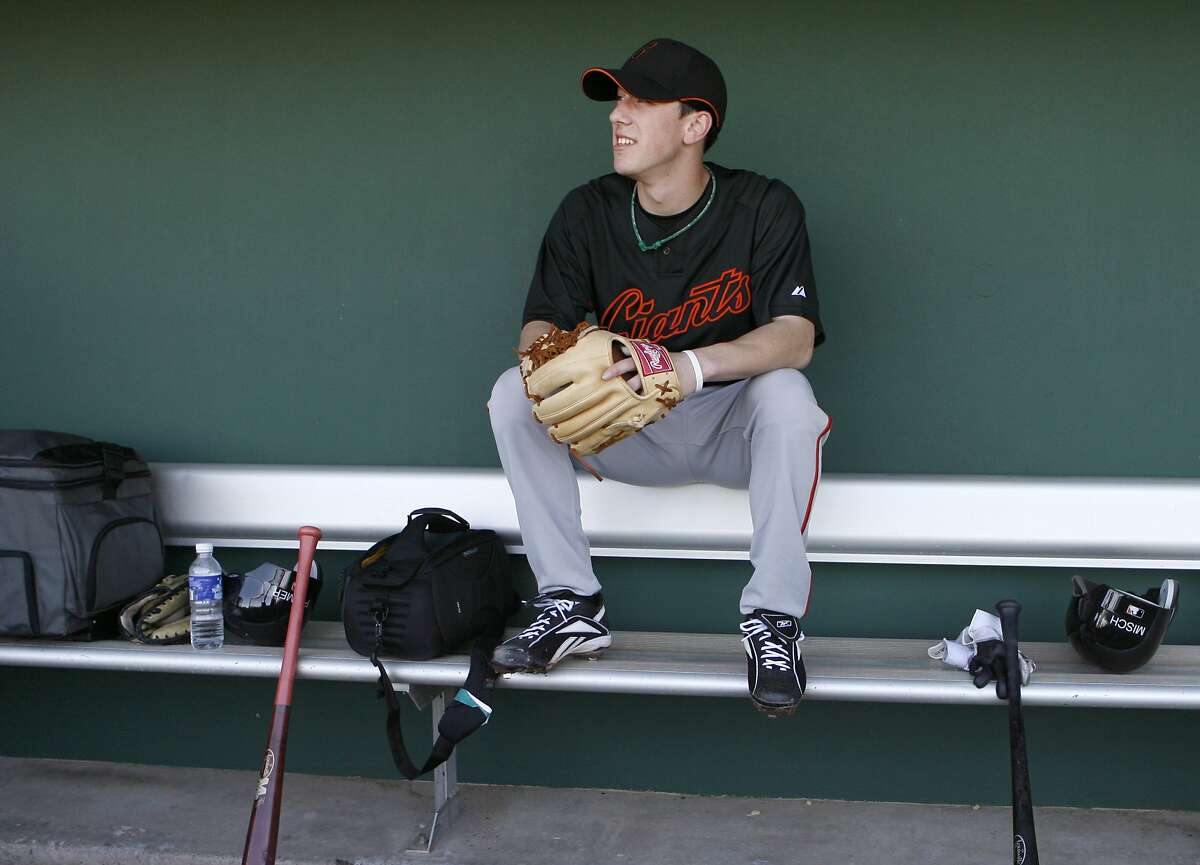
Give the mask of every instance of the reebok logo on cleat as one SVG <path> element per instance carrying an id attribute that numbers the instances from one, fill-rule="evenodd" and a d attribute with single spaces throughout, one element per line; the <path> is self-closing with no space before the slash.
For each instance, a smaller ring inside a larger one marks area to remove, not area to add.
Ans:
<path id="1" fill-rule="evenodd" d="M 781 636 L 789 640 L 797 640 L 800 636 L 800 632 L 797 620 L 791 616 L 778 615 L 763 613 L 759 613 L 760 617 L 769 625 L 772 630 Z"/>

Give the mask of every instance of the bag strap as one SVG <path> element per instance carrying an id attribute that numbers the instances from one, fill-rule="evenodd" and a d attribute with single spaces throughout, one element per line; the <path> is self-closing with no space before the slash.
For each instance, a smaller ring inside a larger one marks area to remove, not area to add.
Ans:
<path id="1" fill-rule="evenodd" d="M 126 460 L 132 458 L 133 452 L 128 448 L 106 442 L 97 442 L 100 453 L 100 457 L 103 467 L 103 500 L 110 500 L 115 498 L 119 486 L 126 478 L 124 467 Z"/>
<path id="2" fill-rule="evenodd" d="M 394 689 L 379 655 L 383 639 L 383 625 L 387 617 L 387 606 L 376 600 L 371 609 L 375 617 L 376 643 L 370 659 L 379 672 L 377 698 L 385 699 L 387 704 L 386 733 L 396 768 L 408 779 L 412 780 L 438 767 L 450 757 L 457 744 L 488 723 L 493 710 L 481 697 L 490 693 L 495 677 L 489 661 L 492 652 L 501 641 L 506 620 L 505 614 L 496 614 L 470 648 L 470 666 L 466 680 L 442 715 L 438 725 L 438 737 L 425 764 L 419 769 L 409 755 L 405 746 L 400 721 L 400 708 Z"/>
<path id="3" fill-rule="evenodd" d="M 397 556 L 410 561 L 423 555 L 426 559 L 436 551 L 429 549 L 424 539 L 425 532 L 435 523 L 441 522 L 447 527 L 441 531 L 448 534 L 463 529 L 469 532 L 470 526 L 462 518 L 452 512 L 438 508 L 423 508 L 409 514 L 408 521 L 404 529 L 379 541 L 343 570 L 342 594 L 344 594 L 346 580 L 360 575 L 383 558 L 393 562 Z"/>
<path id="4" fill-rule="evenodd" d="M 439 517 L 458 524 L 461 529 L 469 530 L 470 526 L 467 520 L 450 510 L 434 507 L 416 509 L 408 514 L 408 524 L 419 520 L 426 528 Z"/>

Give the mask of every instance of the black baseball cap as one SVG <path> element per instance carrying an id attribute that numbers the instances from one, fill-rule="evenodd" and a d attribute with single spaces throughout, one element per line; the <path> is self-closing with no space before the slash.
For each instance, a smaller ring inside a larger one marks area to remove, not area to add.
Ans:
<path id="1" fill-rule="evenodd" d="M 619 69 L 596 67 L 586 68 L 580 80 L 585 95 L 596 101 L 611 101 L 616 99 L 618 87 L 641 99 L 698 103 L 696 107 L 713 113 L 714 128 L 720 129 L 725 119 L 727 100 L 725 81 L 716 63 L 697 49 L 672 39 L 660 38 L 651 40 L 634 52 Z"/>

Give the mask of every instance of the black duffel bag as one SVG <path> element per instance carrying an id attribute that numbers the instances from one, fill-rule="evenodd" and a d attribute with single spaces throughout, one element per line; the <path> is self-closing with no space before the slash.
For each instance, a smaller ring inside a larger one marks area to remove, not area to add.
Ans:
<path id="1" fill-rule="evenodd" d="M 388 737 L 396 767 L 410 779 L 430 771 L 448 758 L 455 745 L 487 722 L 492 712 L 487 699 L 494 677 L 488 658 L 503 637 L 505 623 L 521 604 L 511 582 L 509 557 L 500 538 L 492 530 L 472 529 L 466 520 L 447 509 L 424 508 L 411 512 L 405 529 L 378 542 L 343 571 L 342 617 L 347 640 L 354 651 L 369 657 L 380 673 L 378 695 L 388 701 Z M 418 768 L 407 755 L 400 727 L 398 703 L 381 656 L 424 661 L 469 644 L 471 662 L 467 679 L 439 723 L 439 737 L 424 768 Z"/>

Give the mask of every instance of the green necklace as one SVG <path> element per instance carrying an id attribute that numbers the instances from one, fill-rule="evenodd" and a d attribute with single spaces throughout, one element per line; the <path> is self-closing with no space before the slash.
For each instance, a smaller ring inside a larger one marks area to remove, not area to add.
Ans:
<path id="1" fill-rule="evenodd" d="M 651 244 L 646 244 L 640 234 L 636 221 L 635 211 L 636 189 L 636 182 L 631 195 L 630 212 L 633 229 L 639 248 L 643 252 L 654 251 L 686 232 L 698 222 L 706 213 L 715 197 L 716 189 L 715 177 L 708 167 L 704 166 L 710 177 L 711 189 L 708 200 L 700 213 L 682 228 L 670 235 Z"/>

